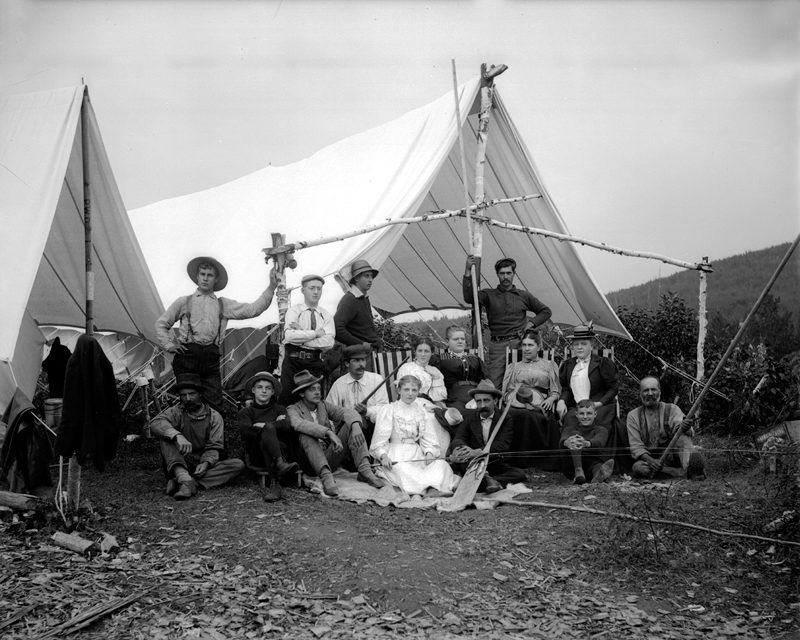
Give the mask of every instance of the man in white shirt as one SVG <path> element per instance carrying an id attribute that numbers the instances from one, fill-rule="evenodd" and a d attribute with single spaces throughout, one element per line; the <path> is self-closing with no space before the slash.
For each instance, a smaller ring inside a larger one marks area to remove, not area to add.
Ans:
<path id="1" fill-rule="evenodd" d="M 294 375 L 303 370 L 307 370 L 316 377 L 324 375 L 324 365 L 322 353 L 329 350 L 333 347 L 335 336 L 335 327 L 333 315 L 318 305 L 325 280 L 320 276 L 312 274 L 303 277 L 301 281 L 301 291 L 304 297 L 304 301 L 291 307 L 285 315 L 284 348 L 284 356 L 281 368 L 281 384 L 283 392 L 278 402 L 286 407 L 295 402 L 291 391 Z"/>
<path id="2" fill-rule="evenodd" d="M 369 443 L 380 407 L 389 403 L 389 399 L 385 385 L 380 375 L 366 370 L 367 361 L 371 354 L 370 348 L 362 344 L 348 346 L 343 349 L 343 359 L 348 369 L 348 373 L 342 376 L 335 381 L 326 397 L 326 401 L 337 406 L 356 410 L 364 420 L 362 427 Z M 364 403 L 364 399 L 377 388 L 379 389 Z"/>

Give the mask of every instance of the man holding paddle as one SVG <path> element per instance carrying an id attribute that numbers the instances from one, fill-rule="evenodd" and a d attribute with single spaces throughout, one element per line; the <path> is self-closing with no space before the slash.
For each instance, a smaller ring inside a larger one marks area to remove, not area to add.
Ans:
<path id="1" fill-rule="evenodd" d="M 477 490 L 492 494 L 502 489 L 504 484 L 526 481 L 524 470 L 510 466 L 497 456 L 509 450 L 513 435 L 513 420 L 505 414 L 501 416 L 496 405 L 502 394 L 490 380 L 484 380 L 468 393 L 476 402 L 477 410 L 464 420 L 458 428 L 448 451 L 451 465 L 456 472 L 463 476 L 471 459 L 484 455 L 485 444 L 490 441 L 492 433 L 496 430 L 496 434 L 492 440 L 489 452 L 490 456 L 484 477 Z M 500 422 L 501 417 L 505 418 Z"/>

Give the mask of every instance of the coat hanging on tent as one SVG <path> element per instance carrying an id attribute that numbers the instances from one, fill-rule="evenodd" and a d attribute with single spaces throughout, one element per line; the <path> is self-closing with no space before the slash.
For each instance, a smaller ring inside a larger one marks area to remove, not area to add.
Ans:
<path id="1" fill-rule="evenodd" d="M 10 491 L 17 493 L 35 494 L 37 488 L 52 486 L 49 465 L 53 458 L 52 446 L 43 426 L 35 421 L 34 414 L 35 410 L 30 400 L 21 390 L 17 389 L 2 418 L 8 427 L 0 452 L 0 473 L 8 482 Z"/>
<path id="2" fill-rule="evenodd" d="M 58 455 L 68 458 L 75 454 L 80 465 L 84 464 L 90 455 L 97 470 L 104 470 L 106 460 L 115 459 L 122 422 L 122 415 L 112 366 L 98 342 L 91 336 L 82 335 L 78 340 L 75 350 L 67 365 L 61 421 L 58 430 L 55 446 Z"/>

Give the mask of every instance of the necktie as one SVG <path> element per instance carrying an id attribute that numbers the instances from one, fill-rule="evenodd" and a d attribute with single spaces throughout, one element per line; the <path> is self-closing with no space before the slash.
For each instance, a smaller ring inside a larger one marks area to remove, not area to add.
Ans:
<path id="1" fill-rule="evenodd" d="M 358 404 L 359 403 L 359 399 L 360 381 L 356 380 L 353 383 L 353 392 L 354 404 Z"/>
<path id="2" fill-rule="evenodd" d="M 316 330 L 316 315 L 315 311 L 311 308 L 311 317 L 310 326 L 311 330 Z"/>

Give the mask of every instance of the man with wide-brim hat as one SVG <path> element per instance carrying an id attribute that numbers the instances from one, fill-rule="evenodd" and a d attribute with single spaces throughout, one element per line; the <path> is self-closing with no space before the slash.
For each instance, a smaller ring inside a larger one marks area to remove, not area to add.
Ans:
<path id="1" fill-rule="evenodd" d="M 298 458 L 301 467 L 307 475 L 320 477 L 325 495 L 336 496 L 339 492 L 332 473 L 338 469 L 349 452 L 358 470 L 358 480 L 380 489 L 385 483 L 374 475 L 362 426 L 362 418 L 355 409 L 344 408 L 322 400 L 320 377 L 316 377 L 305 369 L 294 376 L 294 393 L 299 400 L 286 409 L 292 427 L 299 435 L 299 440 L 302 451 Z"/>
<path id="2" fill-rule="evenodd" d="M 221 485 L 236 477 L 244 467 L 244 462 L 233 457 L 220 462 L 220 452 L 224 450 L 223 421 L 219 413 L 203 401 L 204 386 L 198 374 L 178 374 L 174 388 L 180 398 L 180 403 L 160 413 L 151 423 L 151 431 L 160 441 L 160 448 L 163 467 L 168 479 L 166 493 L 178 500 L 188 499 L 197 492 L 198 487 L 209 488 Z"/>
<path id="3" fill-rule="evenodd" d="M 333 384 L 326 397 L 326 401 L 335 405 L 356 410 L 363 418 L 362 427 L 368 442 L 370 442 L 379 411 L 382 406 L 389 404 L 389 400 L 384 380 L 380 375 L 367 370 L 367 363 L 372 357 L 371 349 L 365 344 L 346 346 L 342 352 L 342 358 L 347 369 L 347 373 L 338 378 Z"/>
<path id="4" fill-rule="evenodd" d="M 497 389 L 491 380 L 482 380 L 475 388 L 469 390 L 469 395 L 475 400 L 477 411 L 470 413 L 459 426 L 448 450 L 449 459 L 454 470 L 461 475 L 465 473 L 470 460 L 483 454 L 483 450 L 492 433 L 497 429 L 497 434 L 492 443 L 486 473 L 478 490 L 490 493 L 498 491 L 506 484 L 516 482 L 525 482 L 525 472 L 507 464 L 497 454 L 508 452 L 513 436 L 513 422 L 507 415 L 502 424 L 498 424 L 501 414 L 498 408 L 498 402 L 502 397 L 502 392 Z"/>
<path id="5" fill-rule="evenodd" d="M 562 422 L 562 427 L 578 425 L 576 405 L 581 400 L 588 399 L 594 403 L 597 413 L 595 423 L 604 427 L 612 434 L 611 424 L 616 416 L 616 398 L 619 384 L 616 366 L 611 359 L 593 353 L 596 334 L 591 320 L 586 323 L 575 327 L 567 339 L 571 341 L 572 357 L 565 359 L 559 369 L 559 378 L 562 389 L 556 410 Z"/>
<path id="6" fill-rule="evenodd" d="M 315 274 L 307 274 L 301 278 L 301 290 L 304 301 L 290 307 L 286 313 L 283 345 L 284 355 L 281 366 L 281 382 L 284 390 L 278 399 L 285 407 L 294 402 L 292 391 L 294 375 L 303 370 L 307 370 L 317 376 L 324 374 L 326 365 L 323 355 L 334 347 L 336 330 L 333 315 L 319 304 L 325 282 L 324 278 Z"/>
<path id="7" fill-rule="evenodd" d="M 239 411 L 237 421 L 246 449 L 248 464 L 254 467 L 266 467 L 270 477 L 270 483 L 264 495 L 265 502 L 273 502 L 282 498 L 281 483 L 294 484 L 299 467 L 293 460 L 297 446 L 297 439 L 287 420 L 285 407 L 278 403 L 278 398 L 281 392 L 281 384 L 270 372 L 262 371 L 251 376 L 247 381 L 245 387 L 253 394 L 253 403 Z"/>
<path id="8" fill-rule="evenodd" d="M 551 309 L 529 292 L 516 287 L 513 282 L 516 274 L 516 261 L 509 257 L 503 257 L 495 263 L 495 271 L 498 278 L 498 286 L 493 289 L 482 289 L 478 291 L 478 302 L 485 309 L 490 333 L 487 361 L 490 377 L 497 388 L 501 388 L 506 366 L 506 349 L 519 349 L 523 331 L 543 325 L 552 315 Z M 479 278 L 480 270 L 480 260 L 471 254 L 467 259 L 464 275 L 462 281 L 462 293 L 465 302 L 472 305 L 474 301 L 471 270 L 475 265 Z"/>
<path id="9" fill-rule="evenodd" d="M 187 266 L 187 274 L 198 285 L 194 293 L 179 298 L 171 304 L 155 324 L 156 334 L 164 350 L 173 355 L 172 367 L 175 374 L 193 373 L 199 375 L 205 387 L 205 400 L 219 411 L 222 411 L 222 389 L 220 373 L 220 346 L 224 337 L 228 320 L 253 318 L 264 312 L 270 305 L 277 283 L 274 267 L 270 272 L 269 285 L 257 300 L 251 303 L 241 303 L 229 298 L 217 297 L 214 293 L 225 288 L 228 282 L 227 271 L 219 261 L 209 256 L 201 256 L 191 259 Z M 178 322 L 178 337 L 173 336 L 172 327 Z"/>
<path id="10" fill-rule="evenodd" d="M 353 345 L 368 345 L 375 351 L 382 351 L 382 343 L 375 328 L 372 309 L 368 296 L 374 280 L 379 273 L 377 269 L 373 269 L 366 260 L 358 259 L 351 265 L 349 281 L 351 288 L 341 299 L 334 316 L 336 332 L 336 340 L 346 346 Z M 371 362 L 368 361 L 368 370 L 372 370 Z"/>

